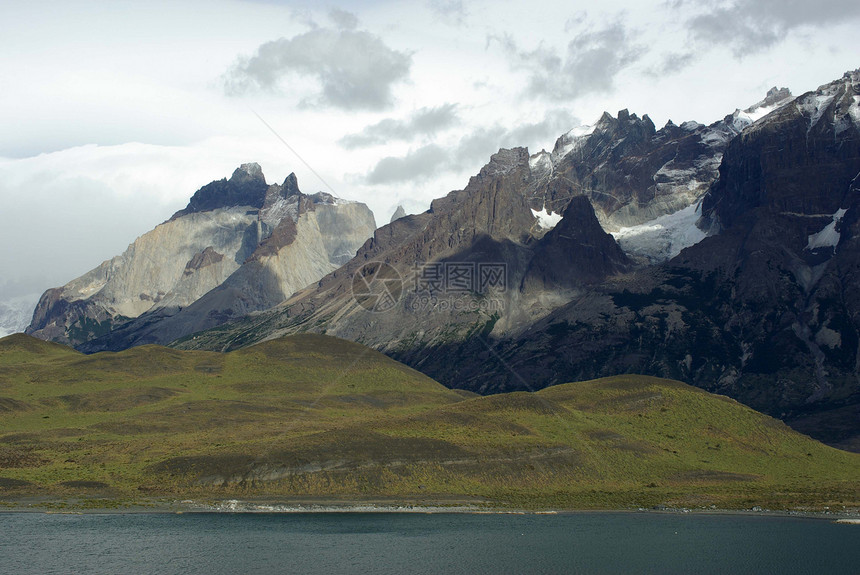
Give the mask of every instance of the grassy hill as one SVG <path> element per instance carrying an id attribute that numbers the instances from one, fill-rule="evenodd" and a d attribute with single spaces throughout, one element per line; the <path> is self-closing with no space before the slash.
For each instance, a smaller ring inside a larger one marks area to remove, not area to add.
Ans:
<path id="1" fill-rule="evenodd" d="M 319 335 L 297 335 L 225 354 L 144 346 L 121 352 L 86 356 L 58 345 L 16 334 L 0 340 L 0 501 L 32 496 L 63 498 L 106 497 L 121 502 L 156 497 L 385 500 L 416 503 L 473 500 L 520 507 L 615 508 L 651 505 L 786 508 L 860 506 L 860 455 L 839 451 L 798 434 L 780 422 L 727 399 L 678 382 L 638 376 L 623 376 L 551 387 L 536 393 L 515 393 L 485 397 L 449 390 L 418 372 L 358 344 Z"/>

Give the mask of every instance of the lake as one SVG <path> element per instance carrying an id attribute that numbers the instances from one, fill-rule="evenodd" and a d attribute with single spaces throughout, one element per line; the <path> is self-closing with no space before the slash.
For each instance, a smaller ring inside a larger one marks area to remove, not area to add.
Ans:
<path id="1" fill-rule="evenodd" d="M 624 573 L 860 573 L 860 525 L 842 525 L 823 519 L 763 516 L 641 513 L 579 513 L 554 515 L 353 513 L 289 513 L 83 514 L 2 513 L 0 517 L 0 571 L 11 574 L 94 573 L 174 574 L 283 573 L 582 573 L 595 574 Z"/>

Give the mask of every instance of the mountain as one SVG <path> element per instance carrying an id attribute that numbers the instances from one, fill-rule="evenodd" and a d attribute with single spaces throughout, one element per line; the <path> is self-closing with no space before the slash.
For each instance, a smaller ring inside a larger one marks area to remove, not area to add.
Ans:
<path id="1" fill-rule="evenodd" d="M 181 351 L 155 346 L 84 356 L 67 347 L 18 334 L 0 340 L 0 378 L 4 383 L 0 405 L 0 502 L 54 505 L 59 498 L 69 505 L 125 506 L 164 498 L 203 501 L 226 499 L 333 502 L 388 501 L 399 505 L 469 503 L 483 506 L 542 509 L 625 508 L 644 506 L 795 509 L 855 507 L 860 503 L 860 455 L 838 451 L 798 434 L 780 422 L 725 398 L 673 381 L 640 376 L 623 376 L 556 386 L 534 393 L 513 393 L 482 397 L 450 390 L 418 372 L 361 345 L 321 335 L 304 334 L 271 341 L 228 353 Z"/>
<path id="2" fill-rule="evenodd" d="M 759 410 L 781 418 L 803 432 L 846 449 L 860 450 L 860 308 L 860 235 L 860 186 L 860 72 L 855 71 L 762 117 L 729 143 L 720 167 L 720 176 L 702 201 L 701 227 L 719 232 L 686 249 L 668 263 L 612 278 L 564 305 L 523 332 L 493 341 L 491 355 L 482 341 L 454 349 L 450 345 L 427 355 L 441 358 L 422 369 L 440 380 L 483 392 L 522 389 L 524 372 L 535 389 L 558 382 L 629 372 L 676 378 L 735 398 Z M 474 358 L 454 368 L 461 356 Z M 516 374 L 504 366 L 516 366 Z"/>
<path id="3" fill-rule="evenodd" d="M 752 123 L 750 114 L 738 111 L 707 127 L 691 120 L 678 126 L 670 121 L 658 131 L 647 114 L 641 118 L 622 109 L 615 117 L 605 112 L 595 125 L 577 128 L 559 138 L 551 154 L 543 151 L 531 159 L 535 178 L 524 189 L 532 208 L 538 211 L 561 213 L 572 196 L 583 195 L 590 200 L 603 227 L 610 232 L 642 224 L 692 205 L 701 197 L 716 178 L 724 149 L 730 140 Z M 766 102 L 774 108 L 785 104 L 784 100 L 773 102 L 767 98 L 749 109 L 759 111 Z M 790 92 L 784 89 L 775 93 L 790 96 Z"/>
<path id="4" fill-rule="evenodd" d="M 641 117 L 621 109 L 616 118 L 606 113 L 592 126 L 578 128 L 560 137 L 551 153 L 543 151 L 531 156 L 525 148 L 498 151 L 464 189 L 434 201 L 427 212 L 397 219 L 377 231 L 372 241 L 362 247 L 352 261 L 279 307 L 265 313 L 180 343 L 189 347 L 236 347 L 282 334 L 311 329 L 362 342 L 413 365 L 427 366 L 435 360 L 426 351 L 469 340 L 476 332 L 502 338 L 518 333 L 610 276 L 630 271 L 638 265 L 660 262 L 707 235 L 695 225 L 699 216 L 696 203 L 718 177 L 722 154 L 729 141 L 752 123 L 748 114 L 738 111 L 709 126 L 687 121 L 679 127 L 670 122 L 658 131 L 647 115 Z M 355 278 L 368 262 L 384 262 L 402 279 L 400 304 L 388 313 L 368 316 L 363 304 L 352 299 Z M 649 250 L 637 228 L 664 229 L 653 224 L 661 218 L 681 222 L 681 230 L 669 244 Z M 433 278 L 434 274 L 457 273 L 465 266 L 474 289 L 450 289 Z M 496 265 L 504 276 L 489 295 L 480 273 L 491 272 Z M 784 97 L 787 92 L 777 90 L 755 107 L 785 105 L 784 98 L 772 103 L 774 93 Z M 606 231 L 614 232 L 629 253 L 625 253 Z M 442 377 L 445 384 L 462 385 L 456 378 Z"/>
<path id="5" fill-rule="evenodd" d="M 630 372 L 676 378 L 731 397 L 788 422 L 803 432 L 846 449 L 860 450 L 860 308 L 860 226 L 860 112 L 860 72 L 853 72 L 762 117 L 729 143 L 721 164 L 720 175 L 703 200 L 701 226 L 720 231 L 687 248 L 669 262 L 615 276 L 570 300 L 518 333 L 423 350 L 422 370 L 439 380 L 484 393 L 545 386 L 566 381 Z"/>
<path id="6" fill-rule="evenodd" d="M 336 199 L 325 193 L 306 195 L 300 191 L 294 173 L 281 184 L 267 184 L 259 164 L 243 164 L 228 178 L 213 182 L 196 191 L 186 208 L 135 241 L 125 252 L 61 288 L 49 290 L 41 297 L 27 333 L 94 351 L 170 340 L 279 303 L 298 290 L 328 274 L 351 257 L 376 228 L 372 213 L 365 205 Z"/>
<path id="7" fill-rule="evenodd" d="M 562 135 L 553 151 L 530 156 L 525 149 L 500 150 L 465 189 L 433 202 L 428 212 L 402 218 L 380 229 L 351 262 L 272 310 L 177 342 L 178 348 L 236 348 L 283 334 L 318 331 L 364 343 L 410 365 L 449 386 L 488 394 L 524 390 L 621 373 L 640 373 L 681 380 L 738 399 L 823 440 L 848 449 L 860 449 L 860 316 L 858 303 L 858 187 L 860 172 L 860 84 L 857 71 L 795 99 L 785 90 L 771 90 L 763 101 L 707 127 L 691 122 L 655 130 L 650 118 L 621 111 L 616 118 L 606 114 L 593 126 Z M 446 274 L 500 263 L 505 281 L 486 288 L 479 278 L 468 290 L 451 290 Z M 381 311 L 366 302 L 394 300 Z M 402 280 L 399 291 L 391 288 L 394 271 Z M 367 278 L 378 278 L 376 300 Z"/>
<path id="8" fill-rule="evenodd" d="M 278 307 L 219 330 L 197 334 L 183 345 L 236 347 L 285 333 L 312 329 L 363 343 L 389 353 L 405 346 L 417 352 L 442 340 L 463 341 L 476 332 L 507 329 L 517 321 L 531 321 L 567 295 L 630 266 L 629 260 L 600 225 L 589 201 L 571 201 L 559 225 L 549 229 L 542 226 L 521 190 L 535 179 L 527 149 L 500 150 L 465 188 L 433 201 L 428 212 L 403 217 L 378 230 L 350 262 Z M 382 262 L 398 279 L 398 290 L 403 296 L 395 308 L 379 314 L 365 299 L 355 297 L 358 278 L 379 273 L 375 262 Z"/>
<path id="9" fill-rule="evenodd" d="M 407 215 L 402 205 L 398 205 L 395 211 L 391 216 L 390 223 L 391 223 Z"/>
<path id="10" fill-rule="evenodd" d="M 39 294 L 29 294 L 31 295 L 16 296 L 0 302 L 0 337 L 24 331 L 32 318 L 34 309 L 39 299 Z"/>

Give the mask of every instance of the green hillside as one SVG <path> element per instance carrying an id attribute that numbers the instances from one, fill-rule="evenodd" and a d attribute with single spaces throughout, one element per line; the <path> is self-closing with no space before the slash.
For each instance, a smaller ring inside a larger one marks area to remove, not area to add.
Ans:
<path id="1" fill-rule="evenodd" d="M 297 335 L 225 354 L 147 346 L 90 356 L 17 334 L 0 340 L 0 500 L 14 501 L 23 497 L 106 498 L 122 502 L 153 498 L 312 500 L 384 500 L 402 502 L 484 501 L 497 506 L 576 508 L 621 508 L 651 505 L 790 508 L 860 506 L 860 456 L 826 447 L 738 403 L 677 382 L 638 376 L 624 376 L 557 386 L 540 391 L 480 397 L 447 389 L 421 374 L 361 345 L 319 335 Z"/>

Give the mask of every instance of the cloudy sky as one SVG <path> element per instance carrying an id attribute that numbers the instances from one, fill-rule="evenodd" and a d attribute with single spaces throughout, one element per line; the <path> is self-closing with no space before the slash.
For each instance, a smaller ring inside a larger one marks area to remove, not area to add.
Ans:
<path id="1" fill-rule="evenodd" d="M 499 147 L 528 146 L 532 153 L 551 147 L 558 136 L 578 125 L 592 123 L 605 110 L 647 113 L 659 127 L 669 120 L 711 122 L 761 99 L 770 86 L 786 86 L 798 95 L 860 66 L 856 40 L 860 4 L 854 0 L 641 0 L 511 2 L 503 0 L 358 1 L 326 4 L 273 0 L 0 2 L 0 299 L 60 285 L 124 250 L 131 241 L 180 209 L 199 186 L 228 175 L 242 162 L 259 161 L 270 183 L 295 171 L 304 192 L 324 190 L 369 204 L 379 223 L 386 223 L 398 203 L 411 212 L 426 210 L 431 199 L 463 186 Z"/>

